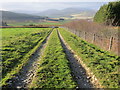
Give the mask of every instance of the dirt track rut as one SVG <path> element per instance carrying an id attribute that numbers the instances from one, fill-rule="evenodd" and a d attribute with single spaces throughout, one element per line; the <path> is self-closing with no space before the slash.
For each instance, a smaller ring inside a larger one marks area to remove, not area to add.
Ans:
<path id="1" fill-rule="evenodd" d="M 72 71 L 73 76 L 78 85 L 78 88 L 95 88 L 93 84 L 91 83 L 90 79 L 91 77 L 87 75 L 87 72 L 86 71 L 80 63 L 78 59 L 77 59 L 75 54 L 74 53 L 71 49 L 70 47 L 65 41 L 61 35 L 59 31 L 58 32 L 58 33 L 62 46 L 64 49 L 67 57 L 70 62 L 70 67 Z"/>
<path id="2" fill-rule="evenodd" d="M 11 86 L 13 88 L 29 88 L 27 86 L 31 83 L 33 78 L 35 75 L 36 71 L 37 71 L 40 59 L 40 58 L 42 55 L 44 51 L 45 46 L 46 48 L 47 41 L 48 41 L 50 36 L 52 32 L 47 36 L 47 37 L 42 43 L 35 53 L 33 54 L 28 62 L 22 69 L 19 75 L 18 75 L 14 78 L 13 78 Z"/>

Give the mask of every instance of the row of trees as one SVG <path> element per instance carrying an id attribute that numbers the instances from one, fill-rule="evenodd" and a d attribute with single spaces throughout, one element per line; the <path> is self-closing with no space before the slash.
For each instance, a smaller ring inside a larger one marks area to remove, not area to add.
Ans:
<path id="1" fill-rule="evenodd" d="M 110 2 L 107 4 L 102 6 L 96 14 L 94 18 L 95 23 L 96 22 L 103 23 L 107 25 L 120 26 L 120 1 L 115 1 L 117 2 Z"/>

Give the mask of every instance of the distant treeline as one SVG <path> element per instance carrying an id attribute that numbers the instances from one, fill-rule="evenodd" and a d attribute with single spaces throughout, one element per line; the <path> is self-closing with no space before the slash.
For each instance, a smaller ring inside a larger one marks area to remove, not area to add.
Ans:
<path id="1" fill-rule="evenodd" d="M 110 2 L 107 4 L 102 6 L 99 10 L 94 17 L 94 21 L 96 22 L 103 23 L 107 25 L 120 26 L 120 1 L 115 1 L 117 2 Z"/>

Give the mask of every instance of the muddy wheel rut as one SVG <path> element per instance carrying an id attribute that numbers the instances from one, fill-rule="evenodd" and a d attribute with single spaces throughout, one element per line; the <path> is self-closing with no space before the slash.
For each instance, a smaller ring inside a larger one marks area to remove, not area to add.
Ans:
<path id="1" fill-rule="evenodd" d="M 44 51 L 45 46 L 46 48 L 47 42 L 48 41 L 50 36 L 52 32 L 50 32 L 50 33 L 38 48 L 34 53 L 33 55 L 32 53 L 32 55 L 28 62 L 22 69 L 19 74 L 20 75 L 16 75 L 12 80 L 13 81 L 9 81 L 12 82 L 10 86 L 10 87 L 15 88 L 28 88 L 28 86 L 32 81 L 32 80 L 35 75 L 39 65 L 40 58 L 42 55 Z"/>
<path id="2" fill-rule="evenodd" d="M 70 47 L 65 41 L 61 35 L 59 31 L 60 30 L 57 30 L 58 32 L 59 37 L 63 48 L 64 48 L 66 55 L 70 63 L 70 68 L 71 68 L 74 80 L 77 82 L 78 86 L 78 88 L 96 88 L 96 86 L 91 80 L 92 77 L 89 75 L 88 74 L 88 73 L 81 63 L 79 61 L 80 58 L 76 58 L 77 54 L 76 56 L 74 52 Z"/>

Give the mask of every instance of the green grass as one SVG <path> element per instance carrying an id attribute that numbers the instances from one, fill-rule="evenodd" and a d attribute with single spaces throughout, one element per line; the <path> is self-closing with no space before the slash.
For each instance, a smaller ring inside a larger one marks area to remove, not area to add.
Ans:
<path id="1" fill-rule="evenodd" d="M 82 58 L 82 60 L 90 69 L 98 79 L 101 84 L 104 88 L 117 88 L 119 87 L 118 82 L 119 78 L 118 69 L 120 62 L 120 57 L 113 55 L 112 56 L 109 52 L 99 49 L 99 48 L 92 44 L 87 43 L 87 42 L 82 40 L 77 36 L 63 29 L 61 29 L 59 30 L 61 34 L 65 40 L 76 53 L 76 54 Z"/>
<path id="2" fill-rule="evenodd" d="M 34 28 L 6 28 L 2 29 L 2 50 L 0 52 L 2 56 L 2 85 L 7 85 L 6 81 L 11 78 L 15 76 L 13 75 L 19 73 L 20 69 L 26 64 L 32 54 L 35 52 L 42 42 L 48 35 L 51 30 L 52 29 Z"/>
<path id="3" fill-rule="evenodd" d="M 2 57 L 2 62 L 0 60 L 0 64 L 2 63 L 2 80 L 0 83 L 2 82 L 2 86 L 6 86 L 8 85 L 7 81 L 14 77 L 15 75 L 19 73 L 23 66 L 27 64 L 27 62 L 32 54 L 33 54 L 45 39 L 51 31 L 51 29 L 49 28 L 3 28 L 0 32 L 2 32 L 2 39 L 0 39 L 0 42 L 2 42 L 2 47 L 0 52 Z M 32 88 L 74 88 L 77 86 L 71 75 L 71 71 L 69 66 L 69 62 L 67 59 L 58 36 L 56 30 L 54 30 L 49 40 L 46 48 L 41 59 L 39 68 L 37 71 L 37 75 L 33 80 L 31 85 L 29 86 Z M 103 88 L 117 88 L 119 87 L 118 83 L 119 77 L 118 70 L 120 62 L 120 57 L 113 55 L 106 51 L 102 50 L 96 46 L 92 44 L 87 43 L 86 41 L 82 40 L 77 36 L 63 29 L 58 29 L 65 40 L 76 53 L 76 54 L 82 58 L 82 60 L 90 69 L 98 79 Z"/>
<path id="4" fill-rule="evenodd" d="M 26 25 L 35 24 L 36 25 L 40 23 L 36 23 L 30 22 L 32 23 L 28 22 L 30 23 L 26 22 L 19 22 L 21 23 L 17 22 L 15 23 L 8 23 L 9 26 L 21 26 Z"/>
<path id="5" fill-rule="evenodd" d="M 20 22 L 12 23 L 8 23 L 8 25 L 13 26 L 17 26 L 30 25 L 61 25 L 65 23 L 70 22 L 70 20 L 65 20 L 63 21 L 59 21 L 55 23 L 56 22 Z"/>
<path id="6" fill-rule="evenodd" d="M 17 23 L 9 24 L 7 25 L 13 26 L 17 26 L 30 25 L 62 25 L 62 22 L 55 23 L 51 22 L 40 22 L 42 23 L 36 22 L 37 23 L 33 22 L 30 23 L 26 22 L 20 22 L 22 23 Z"/>
<path id="7" fill-rule="evenodd" d="M 44 55 L 43 55 L 40 63 L 39 70 L 37 72 L 37 77 L 35 77 L 30 87 L 33 88 L 74 88 L 76 87 L 76 83 L 73 80 L 71 75 L 71 71 L 69 67 L 69 62 L 66 57 L 66 56 L 62 47 L 56 30 L 54 30 L 48 42 L 48 44 L 46 48 L 45 49 Z"/>
<path id="8" fill-rule="evenodd" d="M 47 22 L 43 22 L 39 24 L 44 25 L 62 25 L 62 23 L 58 22 L 59 23 Z"/>

